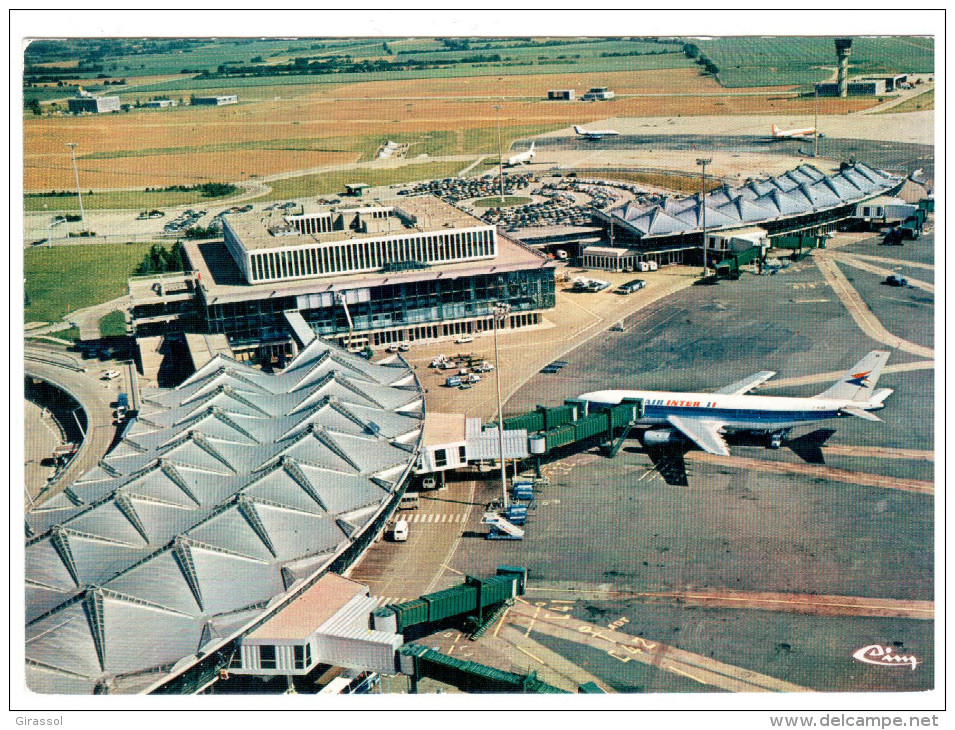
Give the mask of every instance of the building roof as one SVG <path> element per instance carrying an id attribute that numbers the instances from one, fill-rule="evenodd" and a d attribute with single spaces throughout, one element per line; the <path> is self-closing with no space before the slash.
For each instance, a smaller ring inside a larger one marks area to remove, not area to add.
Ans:
<path id="1" fill-rule="evenodd" d="M 366 586 L 333 573 L 326 573 L 317 582 L 270 619 L 245 636 L 244 640 L 253 640 L 284 639 L 305 639 L 318 628 L 332 617 L 357 595 L 366 595 L 368 590 Z"/>
<path id="2" fill-rule="evenodd" d="M 902 179 L 859 163 L 828 177 L 812 165 L 803 165 L 772 178 L 749 182 L 737 188 L 724 185 L 708 193 L 703 200 L 699 194 L 683 198 L 668 198 L 659 204 L 647 207 L 629 203 L 609 213 L 614 220 L 629 228 L 642 238 L 694 233 L 702 229 L 702 210 L 704 205 L 707 230 L 744 226 L 818 212 L 861 201 L 892 189 L 900 183 Z"/>
<path id="3" fill-rule="evenodd" d="M 413 372 L 402 364 L 374 364 L 316 339 L 280 374 L 268 374 L 218 354 L 177 388 L 145 390 L 139 415 L 122 441 L 97 465 L 64 491 L 26 514 L 26 653 L 28 686 L 39 693 L 90 692 L 102 682 L 116 692 L 139 691 L 163 678 L 176 663 L 220 646 L 328 566 L 390 503 L 413 464 L 422 433 L 422 396 Z"/>
<path id="4" fill-rule="evenodd" d="M 274 210 L 266 216 L 261 211 L 233 214 L 226 218 L 227 225 L 233 230 L 244 248 L 251 250 L 289 247 L 396 236 L 427 232 L 447 232 L 451 229 L 490 228 L 489 224 L 434 196 L 410 196 L 392 205 L 373 204 L 365 206 L 303 206 L 301 214 L 288 215 L 283 210 Z M 377 210 L 404 212 L 406 216 L 389 216 L 388 220 L 393 222 L 390 228 L 365 232 L 350 229 L 319 233 L 300 233 L 287 223 L 286 219 L 323 214 L 340 215 L 353 215 Z M 280 231 L 280 235 L 272 235 L 271 230 Z"/>
<path id="5" fill-rule="evenodd" d="M 199 275 L 199 283 L 205 294 L 206 302 L 210 304 L 339 291 L 418 281 L 428 281 L 440 277 L 452 278 L 535 268 L 555 268 L 554 262 L 537 252 L 498 234 L 498 255 L 491 259 L 432 265 L 425 269 L 414 269 L 398 272 L 364 272 L 339 276 L 331 275 L 307 279 L 249 284 L 244 279 L 224 243 L 219 242 L 205 243 L 189 241 L 182 242 L 193 268 Z"/>
<path id="6" fill-rule="evenodd" d="M 422 446 L 431 446 L 452 443 L 463 442 L 466 436 L 465 429 L 466 418 L 464 414 L 444 413 L 429 411 L 425 419 L 424 431 Z"/>

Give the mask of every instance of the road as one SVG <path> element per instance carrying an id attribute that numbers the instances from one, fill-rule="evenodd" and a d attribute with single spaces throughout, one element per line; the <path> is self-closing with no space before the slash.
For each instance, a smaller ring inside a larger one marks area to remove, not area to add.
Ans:
<path id="1" fill-rule="evenodd" d="M 25 375 L 43 380 L 69 393 L 82 407 L 87 416 L 87 429 L 85 437 L 77 453 L 55 482 L 40 490 L 34 501 L 35 506 L 64 490 L 77 478 L 98 463 L 106 453 L 115 436 L 116 430 L 112 423 L 112 412 L 110 404 L 114 396 L 113 390 L 107 385 L 95 379 L 88 374 L 53 364 L 47 353 L 33 349 L 28 344 L 25 353 Z M 31 359 L 31 353 L 42 356 L 43 360 Z"/>

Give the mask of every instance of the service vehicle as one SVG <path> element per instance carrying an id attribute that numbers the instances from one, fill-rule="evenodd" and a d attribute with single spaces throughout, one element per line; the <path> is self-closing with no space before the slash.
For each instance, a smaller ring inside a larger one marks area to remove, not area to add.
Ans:
<path id="1" fill-rule="evenodd" d="M 462 335 L 455 340 L 455 344 L 464 344 L 473 342 L 474 340 L 473 336 L 469 335 Z"/>
<path id="2" fill-rule="evenodd" d="M 646 284 L 645 280 L 639 279 L 634 279 L 623 284 L 616 289 L 615 292 L 623 295 L 630 294 L 644 288 Z"/>
<path id="3" fill-rule="evenodd" d="M 121 375 L 120 371 L 114 370 L 109 370 L 104 372 L 101 379 L 107 380 L 111 380 L 116 378 Z"/>
<path id="4" fill-rule="evenodd" d="M 409 524 L 405 519 L 400 519 L 395 524 L 392 531 L 392 535 L 393 541 L 398 542 L 407 541 L 409 536 Z"/>
<path id="5" fill-rule="evenodd" d="M 416 493 L 406 493 L 400 499 L 398 507 L 399 510 L 410 509 L 419 510 L 419 495 Z"/>

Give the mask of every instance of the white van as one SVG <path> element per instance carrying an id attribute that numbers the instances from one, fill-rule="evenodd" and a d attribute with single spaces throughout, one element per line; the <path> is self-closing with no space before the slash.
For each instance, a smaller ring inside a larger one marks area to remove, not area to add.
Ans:
<path id="1" fill-rule="evenodd" d="M 409 524 L 406 520 L 402 519 L 396 522 L 393 529 L 392 536 L 395 542 L 407 541 L 409 533 Z"/>
<path id="2" fill-rule="evenodd" d="M 639 261 L 641 262 L 635 262 L 634 267 L 634 271 L 646 272 L 650 270 L 649 262 Z"/>
<path id="3" fill-rule="evenodd" d="M 652 260 L 647 262 L 649 266 L 649 271 L 657 271 L 658 269 L 658 263 Z"/>

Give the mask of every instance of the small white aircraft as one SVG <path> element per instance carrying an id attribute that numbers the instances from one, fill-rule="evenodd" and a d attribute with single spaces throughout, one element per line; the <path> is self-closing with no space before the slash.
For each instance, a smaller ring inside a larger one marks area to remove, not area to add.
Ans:
<path id="1" fill-rule="evenodd" d="M 881 421 L 871 411 L 884 407 L 883 401 L 894 391 L 874 388 L 890 353 L 886 351 L 872 351 L 844 374 L 833 386 L 812 398 L 743 395 L 775 375 L 774 371 L 763 371 L 711 393 L 690 393 L 614 390 L 585 393 L 579 399 L 589 402 L 590 409 L 608 408 L 629 399 L 643 399 L 644 415 L 635 425 L 648 427 L 641 437 L 645 446 L 660 446 L 690 441 L 705 452 L 726 456 L 730 453 L 722 434 L 729 432 L 742 432 L 768 434 L 770 448 L 778 448 L 794 427 L 849 415 L 872 421 Z"/>
<path id="2" fill-rule="evenodd" d="M 533 141 L 530 147 L 527 151 L 508 158 L 505 163 L 505 166 L 510 167 L 518 166 L 526 163 L 530 163 L 536 154 L 535 149 L 535 144 Z"/>
<path id="3" fill-rule="evenodd" d="M 616 136 L 620 133 L 615 130 L 605 129 L 607 130 L 586 130 L 579 126 L 575 125 L 573 128 L 577 136 L 582 136 L 586 139 L 591 140 L 598 140 L 605 137 Z"/>
<path id="4" fill-rule="evenodd" d="M 776 140 L 781 140 L 811 138 L 818 136 L 820 138 L 824 135 L 817 133 L 816 127 L 799 129 L 781 130 L 774 124 L 771 126 L 772 138 Z"/>

